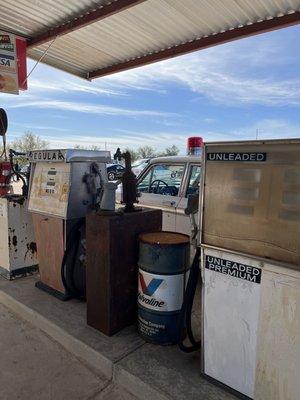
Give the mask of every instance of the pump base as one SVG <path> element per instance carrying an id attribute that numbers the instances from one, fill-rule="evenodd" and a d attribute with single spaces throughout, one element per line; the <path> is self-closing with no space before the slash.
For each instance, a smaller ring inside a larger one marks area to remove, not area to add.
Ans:
<path id="1" fill-rule="evenodd" d="M 36 263 L 36 265 L 25 267 L 20 268 L 8 271 L 7 269 L 0 266 L 0 276 L 2 276 L 6 279 L 8 280 L 12 280 L 23 277 L 35 274 L 38 270 L 38 266 Z"/>
<path id="2" fill-rule="evenodd" d="M 57 298 L 62 301 L 66 301 L 71 299 L 72 297 L 71 295 L 60 292 L 53 288 L 52 288 L 41 281 L 39 281 L 35 283 L 35 287 L 46 292 L 47 293 Z"/>
<path id="3" fill-rule="evenodd" d="M 232 394 L 238 398 L 242 400 L 253 400 L 253 399 L 246 395 L 236 390 L 217 380 L 209 376 L 202 372 L 201 375 L 201 376 L 209 382 L 223 389 L 227 392 Z"/>

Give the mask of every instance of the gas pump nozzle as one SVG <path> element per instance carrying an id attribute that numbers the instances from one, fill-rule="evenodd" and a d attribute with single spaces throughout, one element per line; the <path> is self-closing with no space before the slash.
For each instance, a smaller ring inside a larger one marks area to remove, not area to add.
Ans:
<path id="1" fill-rule="evenodd" d="M 90 164 L 90 173 L 86 173 L 83 178 L 83 182 L 86 183 L 88 191 L 92 196 L 92 207 L 96 209 L 98 206 L 101 200 L 101 193 L 102 181 L 101 176 L 98 165 L 96 162 L 94 162 Z"/>

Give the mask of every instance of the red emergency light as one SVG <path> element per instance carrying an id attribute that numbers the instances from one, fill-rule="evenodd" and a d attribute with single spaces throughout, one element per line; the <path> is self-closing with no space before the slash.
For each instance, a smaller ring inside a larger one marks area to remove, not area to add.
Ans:
<path id="1" fill-rule="evenodd" d="M 202 154 L 202 150 L 204 142 L 202 137 L 189 137 L 187 140 L 187 151 L 188 155 L 192 155 L 201 156 Z"/>

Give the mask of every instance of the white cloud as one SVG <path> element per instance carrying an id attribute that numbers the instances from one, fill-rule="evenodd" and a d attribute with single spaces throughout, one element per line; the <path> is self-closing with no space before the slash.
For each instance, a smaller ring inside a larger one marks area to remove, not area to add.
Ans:
<path id="1" fill-rule="evenodd" d="M 85 82 L 77 78 L 70 79 L 65 79 L 58 81 L 51 81 L 47 80 L 45 81 L 38 79 L 32 78 L 29 84 L 31 92 L 61 92 L 65 93 L 76 92 L 98 95 L 117 96 L 123 96 L 126 94 L 123 92 L 114 90 L 106 88 L 102 88 L 95 82 Z"/>
<path id="2" fill-rule="evenodd" d="M 259 121 L 258 121 L 251 126 L 240 129 L 234 131 L 234 134 L 238 134 L 241 139 L 255 139 L 257 132 L 258 136 L 258 139 L 272 139 L 295 138 L 300 138 L 300 125 L 293 124 L 288 121 L 281 119 L 264 119 Z"/>
<path id="3" fill-rule="evenodd" d="M 229 131 L 208 131 L 203 134 L 205 141 L 221 141 L 244 140 L 255 140 L 256 136 L 260 139 L 279 139 L 296 138 L 300 138 L 300 125 L 297 125 L 285 120 L 279 119 L 263 119 L 256 122 L 249 126 L 245 126 L 240 128 Z"/>
<path id="4" fill-rule="evenodd" d="M 16 104 L 13 102 L 7 105 L 7 108 L 23 108 L 28 107 L 38 109 L 54 109 L 62 111 L 71 111 L 75 112 L 92 114 L 103 115 L 113 115 L 117 116 L 138 117 L 173 117 L 178 114 L 165 112 L 154 110 L 148 110 L 130 109 L 118 107 L 80 102 L 59 100 L 45 100 L 41 98 L 36 100 L 21 101 Z"/>
<path id="5" fill-rule="evenodd" d="M 282 57 L 283 48 L 279 45 L 272 47 L 268 38 L 255 45 L 250 45 L 246 42 L 231 44 L 200 51 L 191 55 L 181 57 L 144 67 L 116 74 L 102 79 L 106 82 L 121 88 L 125 86 L 135 89 L 141 86 L 156 88 L 168 82 L 184 85 L 194 92 L 214 101 L 231 105 L 255 104 L 275 106 L 286 105 L 300 105 L 300 75 L 293 79 L 284 78 L 275 74 L 270 75 L 270 67 L 279 65 L 284 70 L 288 60 Z M 299 56 L 294 56 L 293 63 L 299 62 Z"/>
<path id="6" fill-rule="evenodd" d="M 219 141 L 250 140 L 254 140 L 256 136 L 256 131 L 258 128 L 258 139 L 272 139 L 295 138 L 299 137 L 300 126 L 294 125 L 285 120 L 265 119 L 257 122 L 249 126 L 242 127 L 232 131 L 216 131 L 210 130 L 198 132 L 193 131 L 184 133 L 176 131 L 171 132 L 157 131 L 137 131 L 121 129 L 117 129 L 110 135 L 97 135 L 97 132 L 93 132 L 93 137 L 91 134 L 87 135 L 81 133 L 69 135 L 65 134 L 61 137 L 50 135 L 44 135 L 43 138 L 49 141 L 52 148 L 59 148 L 73 147 L 77 144 L 88 147 L 92 145 L 96 145 L 103 149 L 106 148 L 111 151 L 115 151 L 117 147 L 123 148 L 127 147 L 135 149 L 142 145 L 148 145 L 160 150 L 174 144 L 179 148 L 181 154 L 186 154 L 186 141 L 189 136 L 202 136 L 206 142 Z"/>

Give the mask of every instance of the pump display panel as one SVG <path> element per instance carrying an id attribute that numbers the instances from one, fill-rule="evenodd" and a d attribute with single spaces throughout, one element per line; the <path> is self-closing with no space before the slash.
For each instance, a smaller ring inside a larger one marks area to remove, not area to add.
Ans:
<path id="1" fill-rule="evenodd" d="M 202 243 L 208 245 L 214 246 L 295 265 L 300 265 L 300 140 L 290 141 L 249 142 L 224 144 L 207 144 L 205 150 L 204 208 L 203 212 Z"/>
<path id="2" fill-rule="evenodd" d="M 40 162 L 36 164 L 32 181 L 28 209 L 33 212 L 44 213 L 60 217 L 65 218 L 67 211 L 70 186 L 70 168 L 71 164 L 63 163 Z"/>

